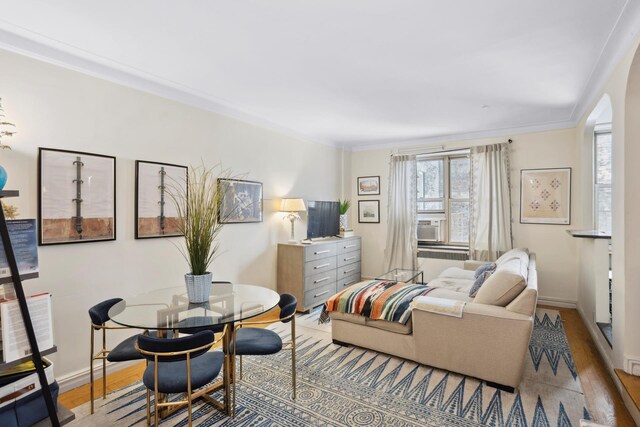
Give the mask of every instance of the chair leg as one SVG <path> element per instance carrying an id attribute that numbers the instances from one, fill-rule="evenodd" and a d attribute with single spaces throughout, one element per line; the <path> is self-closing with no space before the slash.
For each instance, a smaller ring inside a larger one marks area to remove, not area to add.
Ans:
<path id="1" fill-rule="evenodd" d="M 188 352 L 186 356 L 187 372 L 187 395 L 188 417 L 188 426 L 191 427 L 192 425 L 192 406 L 191 383 L 191 372 L 190 359 L 190 355 Z"/>
<path id="2" fill-rule="evenodd" d="M 147 388 L 146 391 L 146 418 L 147 422 L 146 425 L 149 426 L 150 424 L 150 416 L 151 418 L 150 409 L 150 389 Z"/>
<path id="3" fill-rule="evenodd" d="M 233 363 L 230 362 L 230 364 L 233 368 L 233 375 L 232 406 L 232 418 L 236 418 L 236 383 L 238 380 L 235 369 L 236 351 L 236 346 L 234 341 Z M 242 356 L 240 356 L 240 360 L 242 360 Z"/>
<path id="4" fill-rule="evenodd" d="M 94 330 L 93 326 L 90 326 L 91 331 L 90 342 L 90 394 L 91 400 L 90 411 L 92 415 L 94 412 L 94 375 L 93 371 L 94 359 Z"/>
<path id="5" fill-rule="evenodd" d="M 107 381 L 106 372 L 106 358 L 102 358 L 102 375 L 103 395 L 103 399 L 106 399 L 106 379 Z M 106 329 L 102 329 L 102 340 L 103 344 L 102 346 L 103 350 L 106 349 Z M 102 355 L 105 356 L 104 352 Z"/>
<path id="6" fill-rule="evenodd" d="M 239 380 L 242 380 L 243 374 L 243 357 L 244 356 L 240 355 L 239 374 Z"/>
<path id="7" fill-rule="evenodd" d="M 293 398 L 295 401 L 296 397 L 296 360 L 295 337 L 295 315 L 293 315 L 291 323 L 291 347 L 292 355 L 291 353 L 292 365 L 292 378 Z"/>

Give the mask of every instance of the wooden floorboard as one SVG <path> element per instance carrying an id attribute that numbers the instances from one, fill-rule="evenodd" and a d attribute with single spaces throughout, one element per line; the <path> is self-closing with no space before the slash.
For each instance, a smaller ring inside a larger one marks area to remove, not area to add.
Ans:
<path id="1" fill-rule="evenodd" d="M 635 425 L 613 381 L 599 352 L 579 314 L 576 310 L 556 307 L 541 307 L 559 311 L 564 322 L 564 326 L 576 367 L 584 392 L 587 408 L 595 422 L 606 425 L 626 427 Z M 145 366 L 143 362 L 108 375 L 107 386 L 108 391 L 113 391 L 126 386 L 140 379 Z M 73 408 L 89 401 L 90 390 L 89 383 L 60 395 L 59 401 L 69 408 Z M 629 376 L 627 383 L 631 386 L 624 385 L 627 389 L 635 387 L 640 398 L 640 378 Z M 99 378 L 96 382 L 96 393 L 101 393 L 102 382 Z M 277 314 L 273 313 L 269 317 L 276 318 Z"/>

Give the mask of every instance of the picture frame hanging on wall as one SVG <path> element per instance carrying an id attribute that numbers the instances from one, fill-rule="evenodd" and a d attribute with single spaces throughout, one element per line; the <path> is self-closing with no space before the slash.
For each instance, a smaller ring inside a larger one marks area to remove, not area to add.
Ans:
<path id="1" fill-rule="evenodd" d="M 178 212 L 170 194 L 187 194 L 187 189 L 188 182 L 187 178 L 188 170 L 186 166 L 148 161 L 136 160 L 135 167 L 135 239 L 142 239 L 183 236 L 178 226 Z"/>
<path id="2" fill-rule="evenodd" d="M 547 168 L 543 169 L 521 169 L 520 208 L 520 224 L 548 224 L 571 225 L 571 168 Z"/>
<path id="3" fill-rule="evenodd" d="M 38 242 L 39 246 L 116 240 L 116 158 L 108 155 L 39 147 L 38 160 Z"/>
<path id="4" fill-rule="evenodd" d="M 380 204 L 379 200 L 359 200 L 358 203 L 358 223 L 380 223 Z"/>
<path id="5" fill-rule="evenodd" d="M 357 180 L 358 196 L 380 195 L 380 176 L 366 176 L 362 177 L 358 177 Z"/>
<path id="6" fill-rule="evenodd" d="M 223 192 L 222 202 L 220 210 L 219 219 L 220 223 L 226 224 L 239 223 L 253 223 L 262 222 L 263 218 L 263 186 L 262 182 L 225 178 L 218 178 L 218 190 Z"/>

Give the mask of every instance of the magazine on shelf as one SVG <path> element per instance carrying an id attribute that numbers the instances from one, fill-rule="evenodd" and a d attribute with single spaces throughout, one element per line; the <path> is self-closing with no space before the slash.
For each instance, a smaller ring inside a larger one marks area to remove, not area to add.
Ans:
<path id="1" fill-rule="evenodd" d="M 36 223 L 36 219 L 20 219 L 6 221 L 20 275 L 32 275 L 36 277 L 39 268 L 38 263 L 38 253 Z M 11 273 L 2 241 L 0 240 L 0 283 L 4 283 L 10 281 Z"/>
<path id="2" fill-rule="evenodd" d="M 2 345 L 2 362 L 10 362 L 32 354 L 31 347 L 26 332 L 19 305 L 16 299 L 9 300 L 0 300 L 0 314 Z M 51 301 L 51 296 L 48 292 L 28 297 L 27 302 L 37 341 L 40 351 L 53 347 L 53 335 Z"/>

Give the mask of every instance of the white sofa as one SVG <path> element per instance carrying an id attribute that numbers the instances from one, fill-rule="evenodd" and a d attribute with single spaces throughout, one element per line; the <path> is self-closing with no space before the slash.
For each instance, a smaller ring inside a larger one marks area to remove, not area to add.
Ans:
<path id="1" fill-rule="evenodd" d="M 331 312 L 332 338 L 337 344 L 351 344 L 408 359 L 426 365 L 456 372 L 484 380 L 499 388 L 511 391 L 518 386 L 521 380 L 533 325 L 537 300 L 537 281 L 535 256 L 524 249 L 515 249 L 506 253 L 496 261 L 497 268 L 481 287 L 474 298 L 469 296 L 469 291 L 474 281 L 474 271 L 482 262 L 466 261 L 463 268 L 448 268 L 427 285 L 436 287 L 428 296 L 462 301 L 466 302 L 461 318 L 415 309 L 406 325 L 380 320 L 372 320 L 359 315 Z"/>

